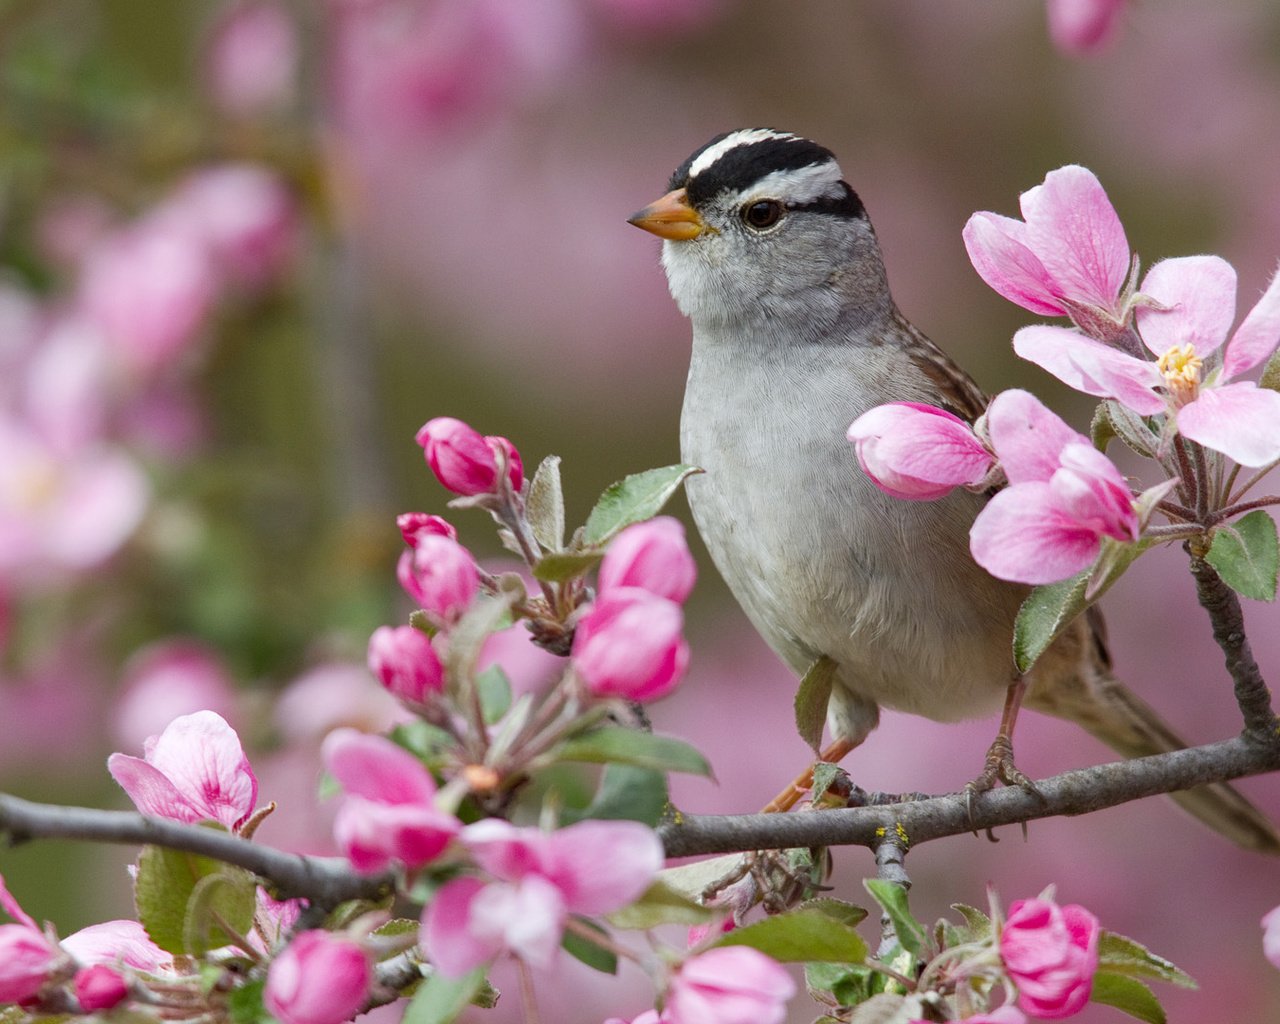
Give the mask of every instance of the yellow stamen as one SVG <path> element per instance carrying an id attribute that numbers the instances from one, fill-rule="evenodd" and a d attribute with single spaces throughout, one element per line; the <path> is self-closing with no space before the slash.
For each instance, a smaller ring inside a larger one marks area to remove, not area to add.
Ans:
<path id="1" fill-rule="evenodd" d="M 1197 395 L 1203 360 L 1197 356 L 1193 344 L 1187 343 L 1180 346 L 1175 345 L 1163 354 L 1157 361 L 1157 367 L 1163 376 L 1167 388 L 1175 403 L 1180 406 L 1192 401 Z"/>

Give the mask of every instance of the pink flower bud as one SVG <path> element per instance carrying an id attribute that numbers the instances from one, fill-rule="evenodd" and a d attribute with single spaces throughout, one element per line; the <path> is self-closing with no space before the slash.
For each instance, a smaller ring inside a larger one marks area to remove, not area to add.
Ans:
<path id="1" fill-rule="evenodd" d="M 1280 907 L 1276 907 L 1262 918 L 1261 923 L 1263 930 L 1263 951 L 1267 959 L 1278 968 L 1280 968 Z"/>
<path id="2" fill-rule="evenodd" d="M 0 924 L 0 1003 L 25 1003 L 35 998 L 55 965 L 59 955 L 45 936 L 34 927 L 25 924 Z"/>
<path id="3" fill-rule="evenodd" d="M 786 1015 L 786 1002 L 794 996 L 797 987 L 786 970 L 765 954 L 746 946 L 727 946 L 714 948 L 686 961 L 671 980 L 664 1015 L 671 1024 L 781 1024 Z"/>
<path id="4" fill-rule="evenodd" d="M 420 704 L 430 695 L 438 693 L 443 689 L 443 667 L 429 638 L 417 629 L 409 626 L 392 627 L 384 626 L 374 631 L 369 641 L 368 652 L 369 668 L 387 690 L 400 699 Z"/>
<path id="5" fill-rule="evenodd" d="M 507 438 L 482 436 L 467 424 L 452 417 L 439 417 L 427 422 L 417 433 L 416 440 L 422 446 L 427 463 L 442 485 L 456 493 L 469 496 L 493 493 L 498 487 L 498 451 L 505 453 L 511 485 L 518 493 L 523 483 L 523 466 L 518 452 Z"/>
<path id="6" fill-rule="evenodd" d="M 1099 920 L 1091 913 L 1079 905 L 1059 906 L 1050 900 L 1038 898 L 1013 902 L 999 939 L 1000 954 L 1010 977 L 1018 988 L 1018 1006 L 1027 1013 L 1040 1019 L 1059 1019 L 1073 1016 L 1088 1002 L 1098 961 Z"/>
<path id="7" fill-rule="evenodd" d="M 916 403 L 893 403 L 874 407 L 850 424 L 847 434 L 862 468 L 875 485 L 892 497 L 910 500 L 932 500 L 943 497 L 956 486 L 978 483 L 986 476 L 994 461 L 969 424 L 943 409 Z"/>
<path id="8" fill-rule="evenodd" d="M 80 969 L 74 977 L 74 988 L 76 997 L 84 1011 L 91 1012 L 109 1009 L 123 1001 L 128 995 L 128 984 L 122 975 L 110 967 L 100 964 Z"/>
<path id="9" fill-rule="evenodd" d="M 397 574 L 403 587 L 422 609 L 442 622 L 453 622 L 471 603 L 479 590 L 479 578 L 476 563 L 468 551 L 454 540 L 442 535 L 419 535 L 416 546 L 402 557 Z"/>
<path id="10" fill-rule="evenodd" d="M 456 540 L 457 534 L 455 528 L 440 516 L 418 512 L 410 512 L 397 516 L 396 523 L 407 545 L 412 548 L 417 546 L 418 540 L 421 536 L 431 534 L 444 536 Z"/>
<path id="11" fill-rule="evenodd" d="M 689 648 L 682 635 L 683 615 L 678 605 L 667 599 L 634 587 L 616 587 L 601 596 L 578 624 L 571 652 L 573 665 L 591 693 L 598 697 L 619 697 L 639 701 L 654 700 L 672 692 L 688 664 Z"/>
<path id="12" fill-rule="evenodd" d="M 599 570 L 599 589 L 602 594 L 615 587 L 637 587 L 681 604 L 691 592 L 696 578 L 696 566 L 686 544 L 684 527 L 677 519 L 664 516 L 630 526 L 617 535 L 609 546 Z"/>
<path id="13" fill-rule="evenodd" d="M 214 103 L 223 111 L 233 116 L 252 117 L 285 106 L 294 96 L 300 53 L 297 31 L 284 5 L 270 2 L 232 5 L 213 27 L 207 44 L 206 63 L 207 89 Z"/>
<path id="14" fill-rule="evenodd" d="M 374 979 L 369 956 L 357 942 L 347 937 L 319 930 L 301 932 L 270 965 L 263 997 L 266 1008 L 283 1024 L 340 1024 L 355 1017 L 364 1006 Z"/>

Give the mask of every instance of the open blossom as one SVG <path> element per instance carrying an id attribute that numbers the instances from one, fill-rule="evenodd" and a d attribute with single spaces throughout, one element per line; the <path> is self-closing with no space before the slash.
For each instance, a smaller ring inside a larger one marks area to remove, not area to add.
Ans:
<path id="1" fill-rule="evenodd" d="M 1276 907 L 1262 918 L 1261 924 L 1264 930 L 1263 939 L 1263 948 L 1264 954 L 1271 963 L 1280 969 L 1280 907 Z"/>
<path id="2" fill-rule="evenodd" d="M 986 211 L 972 214 L 962 233 L 971 262 L 984 281 L 1003 297 L 1033 312 L 1050 316 L 1069 316 L 1094 333 L 1108 334 L 1125 323 L 1129 311 L 1122 295 L 1130 267 L 1130 253 L 1123 227 L 1095 174 L 1085 168 L 1073 164 L 1048 173 L 1043 183 L 1020 195 L 1023 222 Z"/>
<path id="3" fill-rule="evenodd" d="M 439 857 L 462 827 L 457 818 L 435 806 L 436 784 L 429 771 L 417 758 L 388 739 L 342 727 L 327 736 L 321 749 L 325 766 L 345 790 L 344 800 L 334 820 L 335 841 L 359 872 L 372 873 L 383 870 L 394 861 L 414 870 Z"/>
<path id="4" fill-rule="evenodd" d="M 63 957 L 62 953 L 38 927 L 35 922 L 21 907 L 7 889 L 2 875 L 0 878 L 0 906 L 16 923 L 0 924 L 0 1005 L 7 1003 L 23 1003 L 34 999 L 53 969 Z"/>
<path id="5" fill-rule="evenodd" d="M 661 516 L 628 527 L 620 532 L 609 545 L 599 570 L 599 588 L 602 593 L 617 586 L 635 586 L 680 604 L 686 600 L 696 580 L 696 566 L 687 545 L 683 525 L 673 517 Z"/>
<path id="6" fill-rule="evenodd" d="M 513 826 L 495 818 L 467 826 L 461 839 L 488 880 L 467 876 L 445 883 L 425 911 L 422 940 L 431 962 L 447 977 L 459 976 L 507 951 L 536 967 L 547 967 L 554 959 L 562 939 L 568 914 L 601 915 L 623 908 L 643 893 L 664 861 L 661 843 L 650 829 L 636 822 L 587 820 L 552 832 Z"/>
<path id="7" fill-rule="evenodd" d="M 234 830 L 250 817 L 256 805 L 257 781 L 236 733 L 221 716 L 211 711 L 201 711 L 175 719 L 162 733 L 145 741 L 143 759 L 117 752 L 108 758 L 109 771 L 142 813 L 189 823 L 214 820 Z"/>
<path id="8" fill-rule="evenodd" d="M 468 496 L 487 494 L 496 491 L 498 482 L 498 454 L 502 453 L 506 461 L 508 476 L 513 490 L 519 492 L 523 484 L 523 469 L 520 455 L 510 441 L 502 437 L 481 435 L 466 423 L 451 417 L 437 417 L 427 422 L 417 433 L 416 440 L 423 449 L 427 463 L 442 485 L 455 493 Z"/>
<path id="9" fill-rule="evenodd" d="M 602 594 L 577 624 L 571 652 L 571 663 L 590 691 L 596 697 L 620 697 L 641 702 L 655 700 L 670 693 L 680 681 L 689 660 L 689 647 L 683 635 L 683 613 L 675 602 L 636 587 L 618 586 Z"/>
<path id="10" fill-rule="evenodd" d="M 726 946 L 712 949 L 686 960 L 670 981 L 663 1018 L 671 1024 L 780 1024 L 786 1018 L 786 1003 L 795 995 L 796 985 L 786 970 L 765 954 L 746 946 Z"/>
<path id="11" fill-rule="evenodd" d="M 440 623 L 455 621 L 472 602 L 479 590 L 478 570 L 474 559 L 468 550 L 447 535 L 420 532 L 413 547 L 405 553 L 397 569 L 398 581 L 420 607 Z"/>
<path id="12" fill-rule="evenodd" d="M 996 494 L 977 517 L 970 533 L 971 552 L 977 562 L 998 578 L 1038 585 L 1064 579 L 1090 565 L 1099 554 L 1103 536 L 1123 541 L 1137 540 L 1141 527 L 1130 488 L 1114 464 L 1029 393 L 1013 389 L 995 397 L 986 415 L 990 439 L 1011 485 Z"/>
<path id="13" fill-rule="evenodd" d="M 1142 283 L 1141 294 L 1152 300 L 1137 311 L 1137 323 L 1142 340 L 1157 359 L 1139 359 L 1063 328 L 1044 325 L 1025 327 L 1015 335 L 1014 346 L 1019 355 L 1037 364 L 1073 388 L 1095 396 L 1113 398 L 1144 416 L 1171 412 L 1181 434 L 1252 468 L 1280 459 L 1280 394 L 1236 378 L 1265 362 L 1280 344 L 1280 273 L 1273 278 L 1265 292 L 1228 341 L 1236 305 L 1236 273 L 1229 263 L 1214 255 L 1167 259 L 1153 266 Z M 1213 357 L 1222 348 L 1221 360 Z"/>
<path id="14" fill-rule="evenodd" d="M 1108 46 L 1119 33 L 1128 0 L 1047 0 L 1047 12 L 1050 36 L 1056 47 L 1069 54 L 1080 55 L 1098 52 Z"/>
<path id="15" fill-rule="evenodd" d="M 384 626 L 374 631 L 370 639 L 368 649 L 368 661 L 370 669 L 386 689 L 395 696 L 413 703 L 422 703 L 428 696 L 441 692 L 444 683 L 443 666 L 429 638 L 419 630 L 409 626 L 392 627 Z"/>
<path id="16" fill-rule="evenodd" d="M 1032 1016 L 1043 1019 L 1060 1019 L 1072 1016 L 1088 1002 L 1098 961 L 1099 921 L 1093 914 L 1079 905 L 1060 906 L 1048 899 L 1038 898 L 1013 902 L 999 938 L 1000 955 L 1010 976 L 1018 990 L 1018 1007 Z"/>
<path id="17" fill-rule="evenodd" d="M 937 407 L 915 403 L 890 403 L 870 409 L 851 424 L 847 433 L 862 469 L 876 486 L 892 497 L 911 500 L 932 500 L 942 497 L 957 486 L 977 484 L 985 478 L 995 460 L 968 423 L 951 413 Z"/>
<path id="18" fill-rule="evenodd" d="M 263 1001 L 269 1012 L 283 1024 L 336 1024 L 353 1019 L 364 1008 L 374 981 L 372 963 L 369 955 L 357 941 L 342 935 L 320 930 L 310 930 L 299 933 L 286 949 L 273 960 L 268 970 Z"/>
<path id="19" fill-rule="evenodd" d="M 152 974 L 172 972 L 173 956 L 156 945 L 138 921 L 121 919 L 91 925 L 63 938 L 60 943 L 63 949 L 72 955 L 79 964 L 87 966 L 102 965 L 127 967 Z"/>

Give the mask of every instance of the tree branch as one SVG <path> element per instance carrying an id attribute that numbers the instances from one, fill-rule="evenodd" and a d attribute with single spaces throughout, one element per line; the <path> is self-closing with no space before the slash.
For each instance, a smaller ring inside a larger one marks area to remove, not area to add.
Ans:
<path id="1" fill-rule="evenodd" d="M 1224 653 L 1226 667 L 1233 680 L 1236 699 L 1244 719 L 1246 733 L 1264 742 L 1274 742 L 1280 735 L 1280 723 L 1271 707 L 1270 694 L 1254 657 L 1246 634 L 1240 601 L 1235 592 L 1224 583 L 1216 571 L 1203 557 L 1204 553 L 1198 545 L 1186 544 L 1190 558 L 1190 569 L 1195 581 L 1199 602 L 1209 615 L 1215 640 Z"/>
<path id="2" fill-rule="evenodd" d="M 277 899 L 302 898 L 328 910 L 350 899 L 378 899 L 394 892 L 394 878 L 388 873 L 370 876 L 354 873 L 348 862 L 340 858 L 318 858 L 287 853 L 207 827 L 148 817 L 137 813 L 40 804 L 0 792 L 0 832 L 13 845 L 36 838 L 60 838 L 124 844 L 155 845 L 202 855 L 247 869 L 273 886 Z"/>
<path id="3" fill-rule="evenodd" d="M 964 794 L 954 794 L 898 804 L 807 813 L 724 816 L 682 815 L 678 823 L 664 824 L 658 829 L 668 857 L 744 852 L 759 849 L 845 845 L 883 846 L 885 834 L 898 834 L 911 845 L 958 834 L 1061 815 L 1080 815 L 1141 798 L 1280 769 L 1280 742 L 1262 743 L 1251 737 L 1239 737 L 1202 746 L 1068 772 L 1036 782 L 1043 799 L 1016 786 L 990 791 L 976 798 L 971 819 Z"/>

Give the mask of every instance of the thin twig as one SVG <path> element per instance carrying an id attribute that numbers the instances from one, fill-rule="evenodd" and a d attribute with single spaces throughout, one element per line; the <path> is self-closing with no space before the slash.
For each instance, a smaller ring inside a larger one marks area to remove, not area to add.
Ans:
<path id="1" fill-rule="evenodd" d="M 1251 510 L 1280 504 L 1280 496 L 1269 495 L 1264 497 L 1228 506 L 1211 515 L 1208 521 L 1208 525 L 1215 525 L 1220 522 L 1227 520 Z"/>

